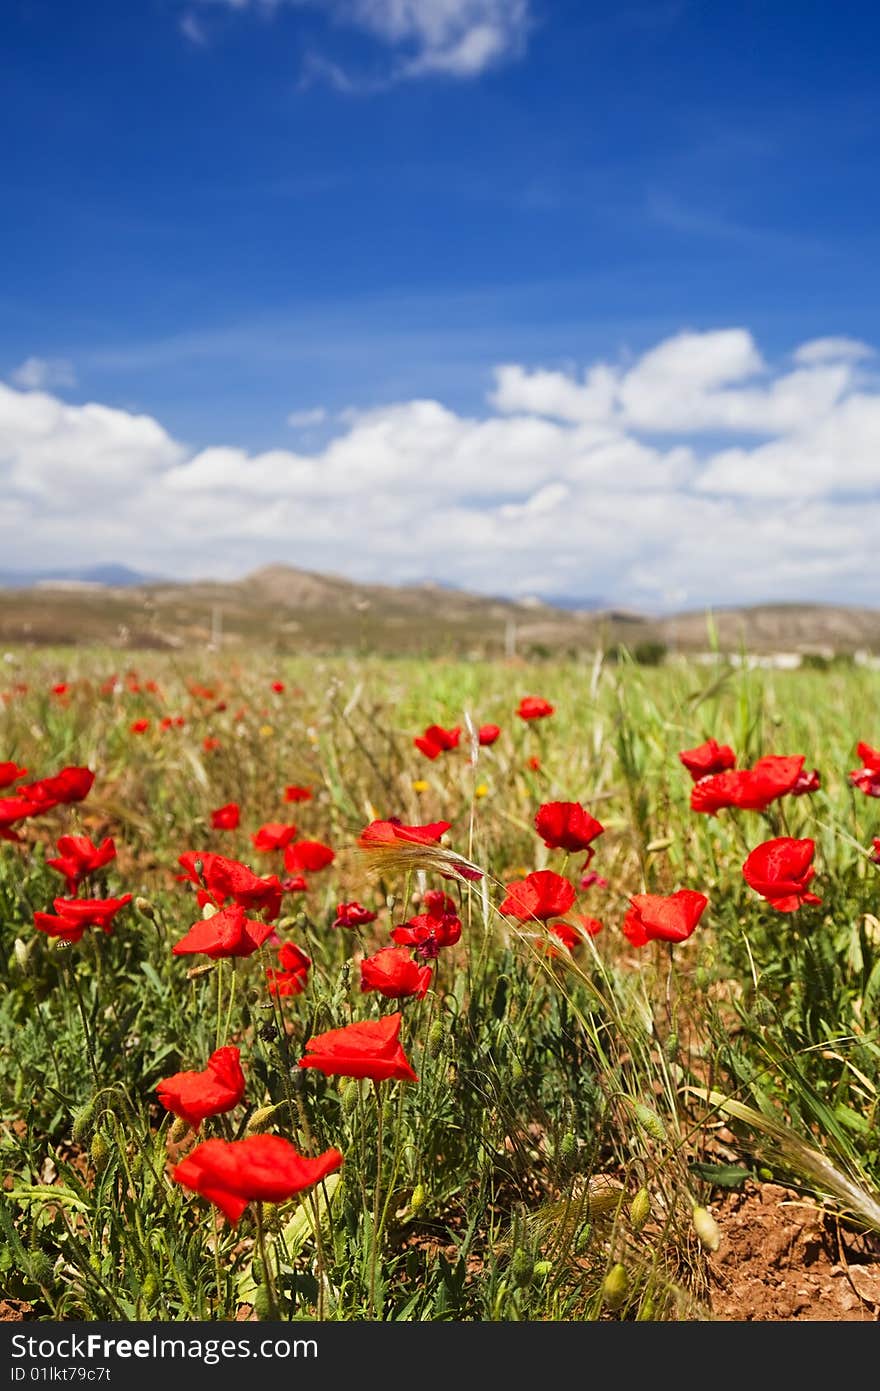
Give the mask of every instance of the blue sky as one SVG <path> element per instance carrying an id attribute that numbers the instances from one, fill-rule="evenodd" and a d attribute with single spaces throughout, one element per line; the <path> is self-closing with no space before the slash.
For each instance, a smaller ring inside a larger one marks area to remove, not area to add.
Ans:
<path id="1" fill-rule="evenodd" d="M 127 559 L 170 574 L 236 574 L 276 559 L 366 579 L 433 577 L 485 590 L 599 595 L 647 608 L 792 597 L 873 602 L 869 553 L 859 551 L 860 524 L 880 510 L 880 387 L 872 350 L 880 344 L 877 15 L 874 5 L 640 0 L 613 6 L 557 0 L 6 0 L 0 19 L 0 105 L 6 135 L 0 245 L 7 271 L 0 293 L 0 513 L 9 564 L 26 562 L 36 536 L 61 564 Z M 696 529 L 699 545 L 671 535 L 677 519 Z M 590 372 L 614 379 L 599 405 Z M 716 573 L 718 551 L 744 561 Z M 173 497 L 180 525 L 165 522 Z"/>

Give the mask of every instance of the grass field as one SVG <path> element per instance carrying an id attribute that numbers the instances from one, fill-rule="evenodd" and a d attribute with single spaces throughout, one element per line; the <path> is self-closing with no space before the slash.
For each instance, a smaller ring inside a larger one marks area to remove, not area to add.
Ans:
<path id="1" fill-rule="evenodd" d="M 815 1195 L 855 1228 L 880 1233 L 880 1143 L 876 1121 L 880 1066 L 880 918 L 872 838 L 880 833 L 880 802 L 850 783 L 858 741 L 880 743 L 876 674 L 855 668 L 773 673 L 717 667 L 384 661 L 138 654 L 131 673 L 110 650 L 19 650 L 0 665 L 0 756 L 28 769 L 0 798 L 71 765 L 95 772 L 89 795 L 7 824 L 20 841 L 0 842 L 2 1159 L 0 1289 L 39 1319 L 684 1320 L 708 1317 L 706 1259 L 719 1241 L 711 1206 L 718 1194 L 767 1169 Z M 222 904 L 200 905 L 178 857 L 219 854 L 286 882 L 272 937 L 246 955 L 175 954 L 171 948 Z M 338 1150 L 343 1162 L 288 1197 L 256 1185 L 234 1220 L 183 1181 L 188 1158 L 208 1139 L 233 1144 L 259 1136 L 280 1137 L 308 1159 Z M 822 776 L 818 791 L 777 797 L 763 810 L 692 811 L 690 776 L 677 755 L 711 737 L 734 748 L 740 769 L 767 755 L 799 755 Z M 432 972 L 426 993 L 397 996 L 361 989 L 361 961 L 392 945 L 391 932 L 426 911 L 424 894 L 439 890 L 452 897 L 461 939 L 400 954 Z M 419 1080 L 372 1080 L 300 1065 L 314 1036 L 400 1013 L 403 1053 Z M 194 1127 L 158 1099 L 159 1084 L 229 1046 L 239 1049 L 245 1096 Z M 782 912 L 743 879 L 743 860 L 758 844 L 781 837 L 815 841 L 813 902 Z M 709 900 L 691 935 L 637 946 L 621 931 L 633 895 L 669 896 L 687 888 Z M 592 857 L 547 844 L 534 826 L 540 806 L 576 802 L 601 823 Z M 129 895 L 108 926 L 55 937 L 34 925 L 59 896 L 100 899 Z M 575 889 L 572 906 L 544 917 L 499 912 L 510 885 L 544 869 Z M 112 839 L 117 855 L 72 886 L 45 861 L 65 834 Z M 450 822 L 440 841 L 366 851 L 356 843 L 367 824 L 395 817 L 408 826 Z M 270 993 L 280 943 L 295 944 L 309 961 L 300 993 Z M 430 725 L 460 728 L 458 745 L 429 760 L 412 742 Z M 297 825 L 288 853 L 256 850 L 251 837 L 263 825 Z M 377 916 L 360 927 L 334 926 L 340 904 L 356 901 Z M 333 862 L 313 871 L 295 848 L 313 840 L 333 848 Z M 515 712 L 529 694 L 552 702 L 553 714 L 525 721 Z M 215 830 L 211 812 L 236 802 L 239 827 Z M 497 740 L 481 747 L 469 730 L 497 724 Z M 561 919 L 576 929 L 570 948 L 551 929 Z M 310 800 L 284 801 L 288 785 L 310 789 Z"/>

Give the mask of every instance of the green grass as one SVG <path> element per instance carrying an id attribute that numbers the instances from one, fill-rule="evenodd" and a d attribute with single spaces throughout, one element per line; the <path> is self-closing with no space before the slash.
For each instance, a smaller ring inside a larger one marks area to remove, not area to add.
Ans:
<path id="1" fill-rule="evenodd" d="M 90 798 L 25 824 L 26 845 L 0 844 L 0 1089 L 5 1190 L 0 1208 L 0 1286 L 44 1319 L 230 1319 L 246 1304 L 260 1317 L 411 1320 L 683 1320 L 709 1317 L 705 1246 L 692 1217 L 723 1190 L 768 1167 L 863 1227 L 877 1227 L 880 928 L 871 836 L 880 833 L 880 805 L 848 786 L 857 738 L 877 743 L 876 676 L 858 669 L 774 673 L 715 668 L 360 660 L 144 656 L 137 680 L 156 679 L 162 692 L 102 692 L 118 652 L 10 653 L 1 677 L 0 760 L 15 758 L 39 778 L 69 763 L 88 763 L 98 774 Z M 339 1178 L 265 1212 L 262 1254 L 253 1204 L 235 1227 L 170 1177 L 173 1118 L 156 1102 L 156 1083 L 177 1070 L 202 1068 L 214 1047 L 238 1044 L 247 1080 L 246 1104 L 203 1124 L 201 1137 L 240 1138 L 256 1122 L 308 1152 L 335 1146 L 346 1156 Z M 270 873 L 281 857 L 256 855 L 248 837 L 262 822 L 290 820 L 337 851 L 333 866 L 309 877 L 308 893 L 286 895 L 277 929 L 313 959 L 306 992 L 279 1002 L 264 989 L 271 948 L 234 963 L 172 956 L 170 947 L 200 915 L 191 887 L 174 879 L 183 850 L 216 850 Z M 571 957 L 548 957 L 540 923 L 518 925 L 496 911 L 506 883 L 545 866 L 579 881 L 581 858 L 546 848 L 532 826 L 540 803 L 579 800 L 605 825 L 592 866 L 609 884 L 578 893 L 575 910 L 603 919 L 604 931 Z M 734 746 L 742 766 L 764 753 L 801 753 L 822 772 L 822 790 L 754 812 L 699 816 L 689 810 L 690 779 L 676 754 L 711 735 Z M 463 939 L 440 955 L 426 999 L 395 1001 L 360 992 L 356 957 L 380 948 L 423 890 L 442 887 L 460 899 Z M 92 889 L 146 900 L 121 912 L 112 936 L 89 930 L 79 945 L 59 949 L 33 928 L 33 912 L 50 909 L 64 882 L 44 864 L 59 833 L 113 834 L 119 851 Z M 398 1009 L 418 1083 L 359 1084 L 297 1067 L 310 1035 Z M 449 820 L 445 843 L 486 869 L 481 884 L 445 881 L 419 868 L 371 877 L 354 841 L 368 820 L 395 815 L 410 823 Z M 780 915 L 743 883 L 742 859 L 757 842 L 782 834 L 815 838 L 819 906 Z M 619 931 L 630 894 L 682 888 L 705 891 L 710 906 L 688 942 L 633 949 Z M 428 723 L 463 724 L 499 723 L 503 736 L 470 765 L 465 746 L 430 763 L 411 744 Z M 359 937 L 331 926 L 338 902 L 356 897 L 380 914 Z M 553 717 L 526 725 L 513 714 L 523 694 L 542 694 L 557 706 Z M 243 807 L 239 832 L 211 831 L 209 811 L 233 799 Z M 293 781 L 314 787 L 312 802 L 285 806 L 281 789 Z M 721 1153 L 714 1137 L 722 1123 L 737 1135 L 735 1159 Z M 158 732 L 162 714 L 184 715 L 185 728 Z M 188 694 L 193 681 L 216 689 L 213 701 Z M 129 732 L 139 716 L 153 721 L 146 735 Z"/>

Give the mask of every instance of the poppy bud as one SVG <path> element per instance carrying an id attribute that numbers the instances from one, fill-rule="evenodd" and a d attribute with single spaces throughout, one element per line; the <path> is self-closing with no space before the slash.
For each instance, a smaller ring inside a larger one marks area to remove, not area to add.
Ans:
<path id="1" fill-rule="evenodd" d="M 667 1058 L 674 1061 L 678 1053 L 679 1043 L 679 1037 L 677 1031 L 673 1031 L 669 1035 L 666 1041 L 665 1050 Z"/>
<path id="2" fill-rule="evenodd" d="M 262 1284 L 257 1287 L 254 1299 L 254 1311 L 259 1319 L 268 1319 L 272 1312 L 271 1300 L 267 1286 Z"/>
<path id="3" fill-rule="evenodd" d="M 53 1273 L 53 1265 L 45 1254 L 40 1251 L 31 1254 L 28 1259 L 27 1268 L 28 1274 L 35 1283 L 44 1288 L 52 1283 Z"/>
<path id="4" fill-rule="evenodd" d="M 642 1103 L 632 1102 L 634 1113 L 639 1123 L 649 1136 L 659 1143 L 664 1143 L 667 1139 L 665 1127 L 656 1112 Z"/>
<path id="5" fill-rule="evenodd" d="M 107 1166 L 111 1153 L 110 1147 L 105 1136 L 100 1131 L 96 1131 L 91 1141 L 90 1154 L 93 1165 L 97 1174 L 101 1174 Z"/>
<path id="6" fill-rule="evenodd" d="M 160 1286 L 157 1276 L 152 1272 L 148 1272 L 142 1283 L 140 1294 L 143 1304 L 148 1308 L 152 1307 L 156 1302 L 160 1292 Z"/>
<path id="7" fill-rule="evenodd" d="M 152 921 L 157 921 L 157 913 L 155 908 L 151 901 L 146 898 L 138 895 L 134 900 L 134 907 L 145 917 Z"/>
<path id="8" fill-rule="evenodd" d="M 510 1271 L 512 1282 L 516 1288 L 527 1288 L 532 1282 L 534 1274 L 534 1260 L 531 1254 L 523 1248 L 519 1248 L 514 1252 L 510 1265 Z"/>
<path id="9" fill-rule="evenodd" d="M 611 1310 L 617 1310 L 622 1306 L 626 1299 L 629 1287 L 629 1279 L 623 1263 L 616 1263 L 609 1271 L 603 1282 L 601 1291 L 603 1304 Z"/>
<path id="10" fill-rule="evenodd" d="M 25 973 L 29 970 L 29 952 L 28 947 L 22 939 L 16 938 L 14 942 L 13 950 L 15 960 L 20 970 Z"/>
<path id="11" fill-rule="evenodd" d="M 347 1114 L 351 1114 L 356 1108 L 360 1099 L 360 1089 L 356 1080 L 352 1080 L 347 1083 L 342 1095 L 342 1103 L 343 1111 Z"/>
<path id="12" fill-rule="evenodd" d="M 553 1268 L 551 1260 L 540 1260 L 534 1263 L 533 1273 L 536 1278 L 543 1278 L 550 1274 Z"/>
<path id="13" fill-rule="evenodd" d="M 90 1133 L 95 1116 L 97 1097 L 92 1097 L 87 1103 L 76 1111 L 74 1115 L 72 1130 L 72 1138 L 76 1144 L 82 1144 Z"/>
<path id="14" fill-rule="evenodd" d="M 169 1139 L 174 1144 L 179 1144 L 184 1138 L 191 1128 L 190 1123 L 184 1117 L 176 1116 L 170 1128 L 169 1135 Z"/>
<path id="15" fill-rule="evenodd" d="M 580 1229 L 575 1238 L 574 1246 L 575 1254 L 581 1254 L 588 1247 L 592 1234 L 592 1226 L 588 1221 Z"/>
<path id="16" fill-rule="evenodd" d="M 636 1233 L 640 1231 L 649 1218 L 651 1209 L 650 1196 L 647 1189 L 643 1187 L 636 1194 L 630 1206 L 629 1214 L 631 1228 Z"/>
<path id="17" fill-rule="evenodd" d="M 518 1058 L 514 1057 L 511 1063 L 511 1078 L 515 1083 L 522 1081 L 524 1074 L 524 1070 L 522 1064 Z"/>
<path id="18" fill-rule="evenodd" d="M 718 1249 L 721 1239 L 721 1233 L 717 1223 L 708 1210 L 701 1206 L 694 1206 L 692 1213 L 692 1219 L 694 1228 L 701 1243 L 706 1250 L 713 1252 Z"/>
<path id="19" fill-rule="evenodd" d="M 564 1163 L 569 1164 L 577 1155 L 578 1146 L 576 1137 L 572 1132 L 568 1132 L 562 1136 L 559 1148 L 559 1157 Z"/>
<path id="20" fill-rule="evenodd" d="M 411 1196 L 409 1207 L 411 1215 L 415 1215 L 425 1204 L 427 1196 L 424 1184 L 419 1183 L 415 1187 Z"/>
<path id="21" fill-rule="evenodd" d="M 440 1019 L 436 1019 L 432 1023 L 428 1032 L 426 1045 L 429 1056 L 436 1058 L 442 1050 L 445 1037 L 445 1032 L 443 1023 Z"/>
<path id="22" fill-rule="evenodd" d="M 267 1129 L 276 1113 L 287 1104 L 283 1102 L 276 1104 L 271 1104 L 258 1109 L 252 1114 L 247 1123 L 245 1133 L 249 1135 L 262 1133 Z"/>

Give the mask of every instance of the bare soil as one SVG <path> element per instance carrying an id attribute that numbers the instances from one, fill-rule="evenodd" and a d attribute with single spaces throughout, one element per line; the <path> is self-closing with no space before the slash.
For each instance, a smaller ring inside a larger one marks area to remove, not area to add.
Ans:
<path id="1" fill-rule="evenodd" d="M 851 1231 L 807 1196 L 773 1183 L 746 1182 L 742 1190 L 727 1193 L 710 1208 L 723 1233 L 719 1249 L 708 1258 L 711 1318 L 726 1321 L 880 1321 L 880 1238 Z"/>

